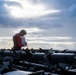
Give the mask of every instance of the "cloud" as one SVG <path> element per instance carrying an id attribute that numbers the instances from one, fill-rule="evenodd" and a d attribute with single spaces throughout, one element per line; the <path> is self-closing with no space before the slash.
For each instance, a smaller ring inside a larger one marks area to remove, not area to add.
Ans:
<path id="1" fill-rule="evenodd" d="M 21 30 L 22 29 L 26 30 L 28 34 L 31 34 L 44 32 L 44 30 L 43 29 L 35 28 L 32 27 L 32 28 L 20 28 L 14 31 L 16 33 L 20 32 Z"/>
<path id="2" fill-rule="evenodd" d="M 6 10 L 7 8 L 10 13 L 12 17 L 19 18 L 33 18 L 38 17 L 49 14 L 50 13 L 54 13 L 59 12 L 59 10 L 51 9 L 47 9 L 45 5 L 42 3 L 37 3 L 35 4 L 33 3 L 29 0 L 24 0 L 26 1 L 22 0 L 18 0 L 20 1 L 15 1 L 21 4 L 21 7 L 17 6 L 16 6 L 5 4 Z M 11 0 L 10 1 L 11 3 Z"/>
<path id="3" fill-rule="evenodd" d="M 20 0 L 17 1 L 13 0 L 5 0 L 0 2 L 0 9 L 1 7 L 0 11 L 1 9 L 0 14 L 0 26 L 3 27 L 13 27 L 24 26 L 28 27 L 28 26 L 38 26 L 36 25 L 34 25 L 37 24 L 38 23 L 39 25 L 40 23 L 37 22 L 37 23 L 35 22 L 37 21 L 35 20 L 37 16 L 40 20 L 40 18 L 39 17 L 50 14 L 53 14 L 61 11 L 53 9 L 48 9 L 46 6 L 46 4 L 40 1 L 36 1 L 40 3 L 32 3 L 35 1 L 27 0 L 26 1 Z M 33 19 L 28 19 L 31 18 Z M 33 24 L 33 23 L 35 24 L 33 25 Z M 44 24 L 43 22 L 42 24 Z"/>
<path id="4" fill-rule="evenodd" d="M 28 39 L 28 47 L 31 48 L 38 48 L 51 49 L 49 48 L 60 49 L 58 50 L 63 49 L 61 50 L 66 49 L 75 49 L 76 47 L 75 46 L 76 42 L 75 38 L 67 37 L 41 37 L 43 36 L 39 37 L 40 38 L 33 36 L 35 37 L 31 37 L 31 40 L 29 36 L 27 39 Z"/>
<path id="5" fill-rule="evenodd" d="M 0 48 L 11 48 L 13 45 L 12 38 L 10 37 L 0 37 Z"/>
<path id="6" fill-rule="evenodd" d="M 69 15 L 68 13 L 68 15 L 73 18 L 74 17 L 76 17 L 76 4 L 72 5 L 68 10 Z"/>
<path id="7" fill-rule="evenodd" d="M 66 9 L 69 8 L 71 6 L 76 3 L 76 0 L 44 0 L 45 3 L 47 3 L 49 5 L 49 8 L 51 7 L 51 8 L 55 8 L 55 9 Z M 52 6 L 52 7 L 51 7 Z"/>
<path id="8" fill-rule="evenodd" d="M 10 28 L 6 27 L 8 28 L 4 27 L 0 27 L 0 39 L 2 37 L 6 37 L 7 40 L 8 37 L 12 37 L 14 34 L 14 30 L 15 32 L 16 28 Z"/>
<path id="9" fill-rule="evenodd" d="M 5 47 L 5 48 L 7 47 L 11 48 L 11 46 L 13 46 L 12 40 L 12 36 L 16 33 L 20 31 L 21 29 L 25 29 L 27 31 L 28 35 L 26 35 L 26 40 L 28 41 L 28 45 L 31 49 L 31 47 L 36 48 L 42 47 L 43 48 L 52 48 L 50 47 L 61 49 L 67 48 L 74 49 L 76 48 L 75 46 L 76 44 L 76 39 L 75 41 L 76 36 L 75 31 L 76 33 L 76 13 L 75 15 L 76 11 L 76 0 L 0 0 L 0 38 L 1 36 L 0 41 L 0 47 Z M 4 43 L 4 46 L 3 45 Z"/>
<path id="10" fill-rule="evenodd" d="M 26 36 L 26 39 L 28 43 L 28 47 L 31 48 L 37 48 L 50 49 L 50 48 L 59 49 L 59 50 L 62 49 L 60 50 L 69 49 L 75 49 L 76 48 L 75 44 L 76 46 L 76 42 L 75 38 L 67 37 L 48 37 L 44 36 L 46 37 L 40 36 L 36 36 L 34 35 L 33 37 L 29 36 Z M 0 37 L 0 47 L 3 48 L 9 48 L 13 47 L 13 42 L 11 37 L 6 37 L 8 38 L 4 37 Z M 71 40 L 73 41 L 70 41 Z"/>
<path id="11" fill-rule="evenodd" d="M 4 1 L 0 1 L 0 17 L 7 17 L 8 15 L 8 11 L 5 7 L 4 4 L 6 3 Z"/>

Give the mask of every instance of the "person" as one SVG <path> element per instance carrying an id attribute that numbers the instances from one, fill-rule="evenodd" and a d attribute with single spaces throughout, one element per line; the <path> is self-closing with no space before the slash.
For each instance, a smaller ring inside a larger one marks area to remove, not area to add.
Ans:
<path id="1" fill-rule="evenodd" d="M 25 30 L 21 30 L 21 31 L 13 36 L 13 42 L 14 44 L 13 49 L 16 50 L 20 50 L 22 48 L 20 47 L 27 46 L 27 42 L 25 42 L 25 37 L 23 36 L 27 34 Z"/>

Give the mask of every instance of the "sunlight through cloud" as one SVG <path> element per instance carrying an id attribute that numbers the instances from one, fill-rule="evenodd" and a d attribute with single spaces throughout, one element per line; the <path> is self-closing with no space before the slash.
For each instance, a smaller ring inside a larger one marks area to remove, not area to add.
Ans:
<path id="1" fill-rule="evenodd" d="M 15 18 L 31 18 L 40 17 L 45 15 L 59 12 L 59 10 L 49 9 L 47 9 L 45 4 L 41 3 L 36 3 L 36 4 L 31 2 L 30 0 L 19 0 L 17 1 L 13 0 L 9 0 L 10 2 L 13 1 L 20 3 L 21 4 L 20 8 L 19 6 L 10 6 L 6 4 L 5 5 L 6 8 L 10 11 L 11 15 Z"/>

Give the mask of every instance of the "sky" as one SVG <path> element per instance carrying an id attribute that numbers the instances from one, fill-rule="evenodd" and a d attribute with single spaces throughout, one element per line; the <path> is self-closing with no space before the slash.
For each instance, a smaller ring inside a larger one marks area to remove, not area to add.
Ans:
<path id="1" fill-rule="evenodd" d="M 76 48 L 76 32 L 75 34 L 76 30 L 76 0 L 0 0 L 0 48 L 9 48 L 9 49 L 13 47 L 13 43 L 12 39 L 13 35 L 14 35 L 20 31 L 21 29 L 25 29 L 27 32 L 27 36 L 26 34 L 25 38 L 28 44 L 28 48 L 35 48 L 33 49 L 37 48 L 50 49 L 50 48 L 62 50 L 66 49 L 75 50 Z"/>

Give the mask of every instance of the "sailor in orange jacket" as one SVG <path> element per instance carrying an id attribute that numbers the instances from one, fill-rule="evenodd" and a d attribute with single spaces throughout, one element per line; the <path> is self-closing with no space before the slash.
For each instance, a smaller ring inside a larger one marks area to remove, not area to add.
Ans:
<path id="1" fill-rule="evenodd" d="M 21 30 L 21 31 L 13 36 L 13 42 L 14 44 L 13 49 L 16 50 L 20 50 L 22 48 L 20 47 L 27 46 L 27 42 L 25 42 L 25 39 L 23 44 L 22 40 L 23 38 L 22 37 L 27 34 L 25 30 Z"/>

